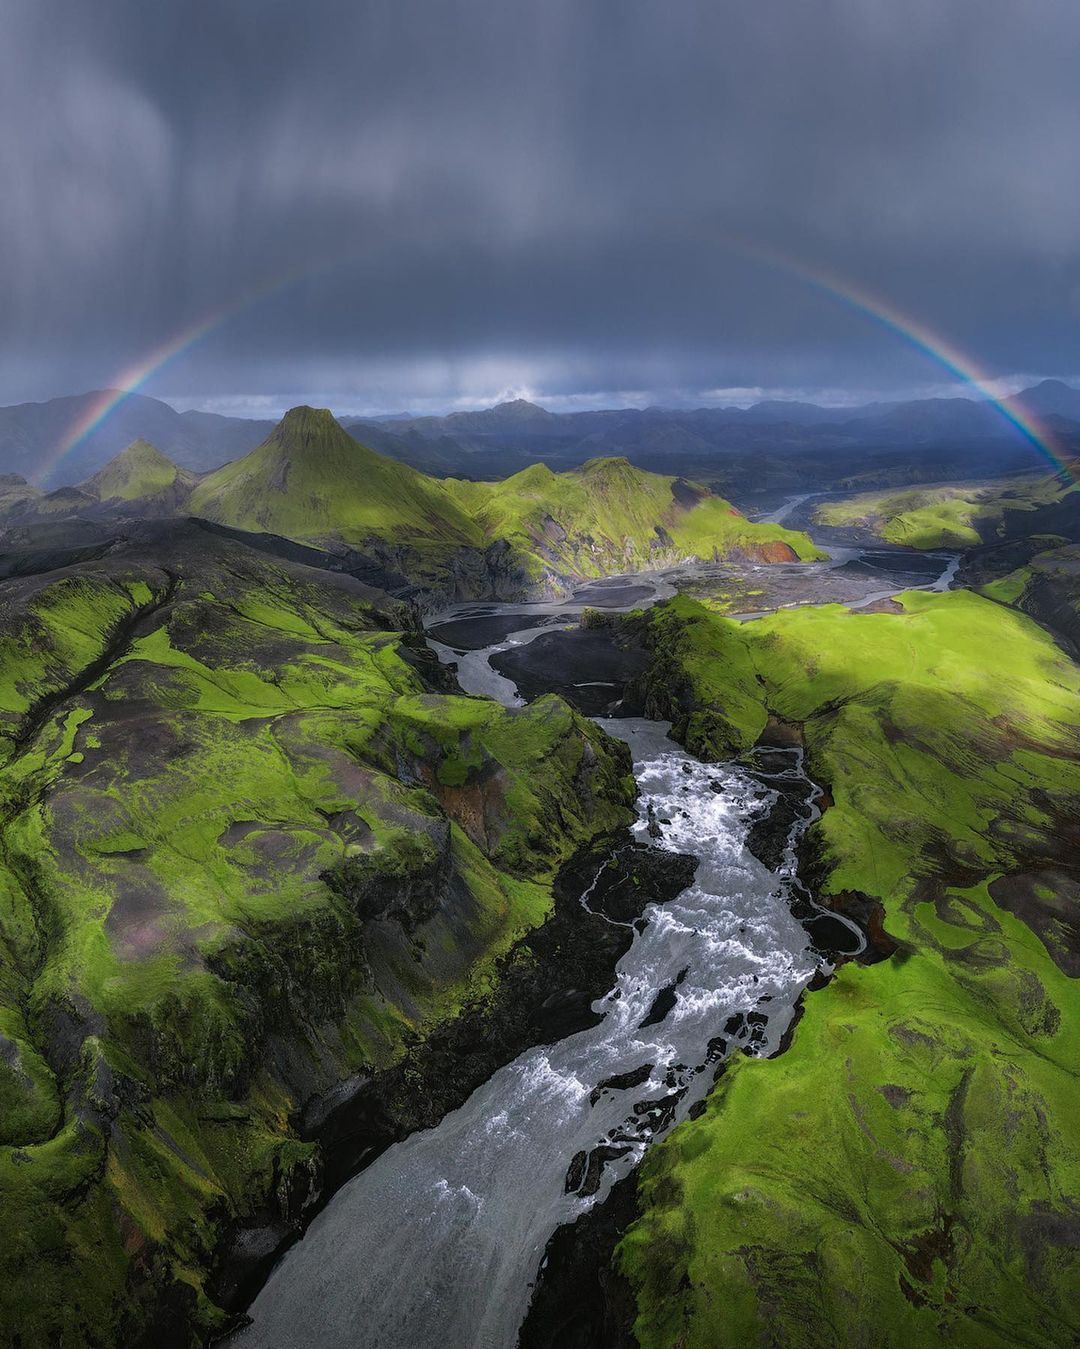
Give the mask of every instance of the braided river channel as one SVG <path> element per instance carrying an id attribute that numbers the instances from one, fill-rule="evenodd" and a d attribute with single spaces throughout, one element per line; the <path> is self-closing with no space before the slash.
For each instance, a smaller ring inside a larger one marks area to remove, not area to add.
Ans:
<path id="1" fill-rule="evenodd" d="M 667 738 L 668 724 L 619 715 L 618 688 L 601 673 L 581 670 L 572 682 L 588 690 L 600 725 L 630 746 L 639 790 L 636 840 L 698 859 L 692 882 L 669 903 L 646 907 L 606 995 L 593 1005 L 597 1024 L 551 1044 L 534 1047 L 500 1069 L 436 1126 L 392 1145 L 342 1187 L 279 1262 L 250 1307 L 251 1323 L 232 1338 L 242 1348 L 513 1349 L 551 1234 L 605 1197 L 613 1183 L 637 1165 L 651 1143 L 688 1115 L 710 1090 L 719 1064 L 736 1051 L 768 1056 L 778 1051 L 803 989 L 841 954 L 856 955 L 866 945 L 862 931 L 846 918 L 818 907 L 798 880 L 795 848 L 818 811 L 819 790 L 807 777 L 798 748 L 758 750 L 737 763 L 703 764 Z M 584 606 L 622 609 L 654 603 L 709 568 L 685 568 L 591 583 L 561 603 L 463 605 L 430 621 L 428 639 L 442 661 L 455 663 L 462 688 L 516 706 L 522 699 L 513 679 L 493 668 L 492 659 L 577 624 Z M 946 589 L 956 567 L 944 554 L 922 574 L 907 574 L 911 556 L 837 549 L 828 563 L 789 569 L 806 588 L 817 573 L 823 594 L 854 605 L 872 603 L 913 584 Z M 770 847 L 749 846 L 773 811 Z M 847 569 L 850 593 L 837 593 L 836 569 Z M 568 675 L 564 665 L 554 683 L 564 688 Z"/>

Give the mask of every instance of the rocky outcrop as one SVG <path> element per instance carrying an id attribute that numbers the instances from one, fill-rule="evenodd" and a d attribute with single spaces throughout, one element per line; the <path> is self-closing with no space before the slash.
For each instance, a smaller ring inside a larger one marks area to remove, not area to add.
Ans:
<path id="1" fill-rule="evenodd" d="M 207 1282 L 227 1233 L 234 1233 L 238 1281 L 303 1222 L 336 1174 L 308 1120 L 344 1119 L 336 1107 L 366 1082 L 404 1128 L 423 1046 L 446 1032 L 453 1047 L 433 1054 L 427 1110 L 437 1109 L 442 1077 L 456 1085 L 455 1056 L 481 1058 L 461 1017 L 491 999 L 498 961 L 552 912 L 551 875 L 575 853 L 618 832 L 632 817 L 633 784 L 625 751 L 554 698 L 516 712 L 446 692 L 446 675 L 407 627 L 415 611 L 347 574 L 191 525 L 143 526 L 95 561 L 10 582 L 3 614 L 4 766 L 0 819 L 0 876 L 6 896 L 0 957 L 0 1198 L 13 1239 L 0 1254 L 0 1324 L 21 1326 L 28 1343 L 188 1343 L 222 1329 L 229 1281 Z M 478 830 L 452 793 L 481 793 L 502 783 Z M 529 1024 L 549 1025 L 551 1008 Z"/>

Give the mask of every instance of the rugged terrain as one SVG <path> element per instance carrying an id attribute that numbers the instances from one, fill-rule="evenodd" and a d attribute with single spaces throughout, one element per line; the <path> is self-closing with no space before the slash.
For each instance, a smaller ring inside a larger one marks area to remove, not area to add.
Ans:
<path id="1" fill-rule="evenodd" d="M 440 477 L 495 478 L 540 462 L 559 468 L 573 467 L 592 457 L 628 456 L 640 467 L 707 480 L 742 502 L 759 493 L 880 488 L 952 478 L 983 478 L 1022 470 L 1032 464 L 1032 448 L 995 406 L 979 399 L 952 397 L 834 407 L 772 398 L 749 407 L 627 408 L 555 413 L 519 397 L 489 408 L 440 416 L 343 417 L 343 424 L 359 441 L 405 464 Z M 0 408 L 0 472 L 23 474 L 46 488 L 67 487 L 91 476 L 128 443 L 141 438 L 153 444 L 183 468 L 202 474 L 253 449 L 273 430 L 273 423 L 196 411 L 177 412 L 165 402 L 139 394 L 102 391 Z M 1058 380 L 1045 380 L 1010 400 L 1017 415 L 1035 416 L 1075 452 L 1080 446 L 1080 391 Z M 58 445 L 68 450 L 57 460 Z"/>
<path id="2" fill-rule="evenodd" d="M 411 612 L 352 578 L 269 558 L 189 525 L 159 525 L 94 562 L 5 583 L 0 638 L 3 695 L 0 960 L 0 1181 L 6 1225 L 0 1319 L 24 1344 L 169 1342 L 222 1325 L 224 1313 L 212 1279 L 226 1237 L 248 1218 L 274 1247 L 319 1196 L 321 1148 L 302 1122 L 323 1101 L 417 1053 L 430 1032 L 489 994 L 496 959 L 550 915 L 555 872 L 573 855 L 618 831 L 629 817 L 633 786 L 623 751 L 555 698 L 518 712 L 452 694 L 412 628 Z"/>
<path id="3" fill-rule="evenodd" d="M 621 458 L 591 460 L 583 468 L 556 474 L 541 464 L 499 483 L 438 480 L 357 443 L 327 411 L 301 407 L 291 410 L 256 450 L 201 478 L 178 468 L 150 444 L 136 441 L 85 483 L 44 493 L 17 479 L 0 485 L 0 523 L 9 541 L 40 542 L 42 524 L 66 522 L 107 538 L 109 526 L 123 520 L 193 516 L 249 533 L 263 533 L 335 551 L 349 570 L 357 569 L 357 553 L 388 588 L 415 587 L 425 602 L 562 593 L 578 579 L 668 564 L 690 557 L 786 561 L 818 555 L 804 533 L 747 521 L 732 505 L 695 482 L 640 471 Z"/>
<path id="4" fill-rule="evenodd" d="M 1075 1134 L 1080 943 L 1076 830 L 1080 811 L 1080 672 L 1045 631 L 1001 596 L 965 592 L 903 595 L 882 612 L 858 613 L 834 606 L 783 613 L 741 626 L 690 599 L 674 600 L 627 624 L 654 657 L 638 691 L 650 713 L 674 719 L 676 736 L 702 757 L 725 758 L 771 736 L 805 743 L 810 771 L 829 793 L 802 864 L 825 902 L 858 915 L 877 935 L 878 963 L 842 964 L 825 988 L 809 994 L 789 1048 L 773 1061 L 741 1057 L 725 1071 L 704 1112 L 650 1152 L 638 1176 L 635 1220 L 621 1238 L 613 1263 L 628 1285 L 632 1309 L 607 1277 L 608 1298 L 642 1346 L 775 1344 L 1067 1344 L 1075 1341 L 1079 1158 Z M 1004 588 L 1022 602 L 1034 578 L 1024 575 Z"/>
<path id="5" fill-rule="evenodd" d="M 76 488 L 4 487 L 0 603 L 0 1190 L 11 1236 L 1 1257 L 0 1326 L 18 1326 L 22 1344 L 189 1343 L 222 1330 L 268 1262 L 349 1172 L 402 1133 L 428 1125 L 525 1046 L 578 1028 L 620 950 L 611 925 L 572 901 L 631 818 L 634 787 L 625 750 L 560 698 L 541 696 L 519 711 L 462 695 L 423 643 L 418 613 L 453 598 L 561 595 L 582 579 L 696 557 L 725 564 L 686 574 L 683 594 L 644 613 L 598 619 L 549 643 L 578 653 L 563 673 L 571 702 L 605 650 L 632 708 L 673 723 L 673 735 L 703 760 L 735 758 L 764 743 L 800 744 L 827 797 L 800 858 L 804 880 L 871 933 L 871 953 L 804 997 L 802 1018 L 778 1058 L 735 1057 L 700 1111 L 649 1153 L 641 1171 L 563 1247 L 537 1305 L 558 1309 L 581 1256 L 601 1292 L 605 1342 L 652 1344 L 1063 1344 L 1074 1341 L 1080 1162 L 1075 1142 L 1080 784 L 1076 490 L 1049 476 L 827 506 L 837 525 L 920 547 L 963 546 L 962 590 L 903 594 L 858 611 L 821 603 L 738 623 L 725 614 L 794 593 L 800 566 L 778 587 L 751 568 L 815 557 L 806 534 L 752 522 L 698 484 L 602 457 L 564 474 L 537 464 L 497 484 L 432 478 L 357 444 L 325 411 L 295 408 L 251 454 L 199 479 L 140 442 Z M 644 849 L 621 863 L 639 903 L 686 882 L 686 865 L 655 866 Z M 515 658 L 544 662 L 547 633 Z M 831 595 L 851 581 L 823 571 Z"/>
<path id="6" fill-rule="evenodd" d="M 1030 474 L 986 482 L 946 483 L 883 493 L 864 493 L 816 506 L 815 520 L 822 525 L 847 527 L 894 544 L 917 548 L 969 548 L 1003 539 L 1080 537 L 1080 499 L 1073 474 Z"/>

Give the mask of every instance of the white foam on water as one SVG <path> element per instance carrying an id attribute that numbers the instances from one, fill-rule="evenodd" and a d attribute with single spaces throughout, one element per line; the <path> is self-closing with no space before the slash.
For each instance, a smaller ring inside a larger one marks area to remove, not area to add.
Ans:
<path id="1" fill-rule="evenodd" d="M 593 1004 L 600 1023 L 551 1045 L 532 1048 L 495 1073 L 434 1128 L 416 1133 L 388 1149 L 340 1190 L 280 1262 L 250 1308 L 252 1324 L 233 1338 L 239 1349 L 431 1349 L 512 1349 L 547 1242 L 553 1231 L 604 1198 L 611 1184 L 639 1162 L 653 1136 L 659 1136 L 707 1093 L 719 1055 L 741 1048 L 771 1054 L 780 1043 L 802 990 L 822 963 L 788 905 L 793 845 L 777 873 L 771 872 L 746 849 L 748 830 L 771 799 L 768 789 L 740 768 L 700 764 L 666 738 L 666 723 L 629 719 L 599 723 L 630 746 L 641 791 L 634 833 L 641 842 L 699 858 L 693 883 L 667 905 L 647 907 L 607 994 Z M 462 687 L 518 705 L 517 689 L 486 663 L 491 651 L 552 629 L 546 626 L 515 633 L 494 647 L 464 655 L 432 642 L 441 660 L 457 660 Z M 605 1145 L 627 1150 L 605 1160 L 595 1194 L 566 1193 L 571 1162 Z M 633 1088 L 598 1088 L 602 1081 L 652 1065 L 647 1081 Z M 521 606 L 471 605 L 431 620 L 517 611 Z M 573 613 L 588 601 L 530 606 L 530 614 Z M 785 776 L 803 780 L 800 755 L 790 752 Z M 657 576 L 653 598 L 666 597 L 672 587 Z"/>
<path id="2" fill-rule="evenodd" d="M 417 1133 L 391 1148 L 338 1192 L 299 1243 L 287 1253 L 251 1307 L 253 1324 L 235 1338 L 239 1346 L 393 1349 L 506 1349 L 513 1345 L 551 1231 L 603 1198 L 612 1182 L 639 1162 L 651 1138 L 647 1118 L 633 1106 L 683 1093 L 666 1120 L 679 1119 L 710 1084 L 717 1050 L 709 1046 L 735 1014 L 768 1008 L 761 1050 L 775 1049 L 799 993 L 820 963 L 787 906 L 781 882 L 745 849 L 746 830 L 766 804 L 767 792 L 739 769 L 701 765 L 669 743 L 636 767 L 642 790 L 636 834 L 671 852 L 692 852 L 700 859 L 694 883 L 667 905 L 649 907 L 607 995 L 595 1004 L 603 1021 L 558 1043 L 529 1050 L 495 1074 L 434 1129 Z M 566 1194 L 566 1174 L 574 1156 L 611 1143 L 628 1149 L 605 1165 L 596 1195 Z M 593 1105 L 589 1096 L 601 1081 L 652 1064 L 648 1080 L 633 1088 L 606 1088 Z M 648 747 L 663 737 L 653 723 L 621 723 L 622 736 Z M 642 1025 L 663 989 L 674 990 L 674 1005 L 656 1025 Z M 649 803 L 662 823 L 659 839 L 649 839 Z"/>

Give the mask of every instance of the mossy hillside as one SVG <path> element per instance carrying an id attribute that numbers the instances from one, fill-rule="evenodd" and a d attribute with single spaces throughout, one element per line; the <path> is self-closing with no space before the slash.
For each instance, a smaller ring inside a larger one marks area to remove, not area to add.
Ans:
<path id="1" fill-rule="evenodd" d="M 88 480 L 80 485 L 80 489 L 104 503 L 130 503 L 169 499 L 179 506 L 196 481 L 196 475 L 181 469 L 149 442 L 139 439 L 130 444 Z"/>
<path id="2" fill-rule="evenodd" d="M 681 595 L 623 623 L 647 646 L 653 659 L 640 688 L 645 716 L 672 722 L 672 734 L 694 754 L 705 759 L 731 757 L 752 747 L 769 721 L 763 691 L 744 627 L 733 621 L 718 622 L 717 607 Z"/>
<path id="3" fill-rule="evenodd" d="M 462 587 L 492 585 L 491 566 L 497 569 L 505 585 L 519 592 L 538 587 L 558 589 L 574 578 L 666 564 L 687 557 L 752 557 L 770 562 L 819 556 L 807 536 L 776 526 L 750 523 L 729 504 L 696 484 L 635 469 L 624 459 L 595 459 L 578 470 L 557 474 L 540 464 L 497 484 L 433 479 L 356 443 L 325 410 L 299 408 L 291 410 L 262 446 L 200 481 L 187 504 L 192 514 L 241 529 L 267 531 L 295 539 L 364 547 L 426 589 L 445 589 L 448 577 L 457 577 Z"/>
<path id="4" fill-rule="evenodd" d="M 1075 1229 L 1080 1163 L 1075 1135 L 1078 1036 L 1075 933 L 1057 900 L 1075 869 L 1075 822 L 1080 793 L 1080 672 L 1029 619 L 977 595 L 911 593 L 897 614 L 797 609 L 742 627 L 679 601 L 699 659 L 714 628 L 720 674 L 686 679 L 702 700 L 715 697 L 735 639 L 746 643 L 764 712 L 802 724 L 812 772 L 831 792 L 832 802 L 812 832 L 821 890 L 839 904 L 854 890 L 884 904 L 887 930 L 901 945 L 891 959 L 869 967 L 843 966 L 827 988 L 810 996 L 790 1049 L 774 1062 L 740 1059 L 728 1068 L 701 1119 L 682 1126 L 648 1156 L 641 1177 L 642 1216 L 622 1244 L 618 1259 L 637 1291 L 641 1345 L 740 1345 L 762 1339 L 793 1345 L 1069 1344 L 1075 1340 Z"/>
<path id="5" fill-rule="evenodd" d="M 815 520 L 824 525 L 860 527 L 891 543 L 920 549 L 973 547 L 1005 533 L 1025 530 L 1024 517 L 1060 505 L 1075 491 L 1075 484 L 1064 484 L 1058 475 L 1016 477 L 985 483 L 940 484 L 911 489 L 861 494 L 835 502 L 822 503 L 815 510 Z"/>
<path id="6" fill-rule="evenodd" d="M 180 1323 L 208 1329 L 222 1320 L 204 1285 L 213 1252 L 229 1219 L 265 1202 L 294 1218 L 318 1181 L 318 1149 L 298 1141 L 290 1123 L 304 1100 L 355 1073 L 380 1069 L 487 986 L 497 956 L 550 911 L 552 872 L 572 851 L 629 819 L 632 784 L 622 751 L 555 699 L 518 712 L 426 690 L 408 639 L 392 631 L 356 583 L 258 559 L 241 548 L 201 542 L 204 556 L 169 559 L 176 588 L 166 596 L 139 559 L 111 558 L 82 576 L 106 593 L 155 589 L 161 605 L 117 643 L 115 626 L 83 654 L 111 654 L 99 676 L 53 707 L 29 743 L 13 742 L 3 774 L 0 1031 L 6 1038 L 0 1180 L 10 1239 L 1 1258 L 0 1323 L 22 1325 L 27 1342 L 127 1343 L 165 1298 Z"/>
<path id="7" fill-rule="evenodd" d="M 202 479 L 190 498 L 190 513 L 242 529 L 267 531 L 295 539 L 335 539 L 360 545 L 373 536 L 392 540 L 477 547 L 483 542 L 479 529 L 440 481 L 364 447 L 347 434 L 327 409 L 292 408 L 260 447 Z"/>
<path id="8" fill-rule="evenodd" d="M 1002 603 L 1013 605 L 1059 635 L 1076 650 L 1080 650 L 1080 546 L 1068 544 L 1036 552 L 1026 564 L 983 586 L 980 592 Z"/>
<path id="9" fill-rule="evenodd" d="M 538 578 L 546 572 L 592 576 L 662 564 L 692 556 L 704 558 L 751 556 L 766 560 L 809 560 L 820 555 L 806 536 L 777 525 L 752 524 L 727 502 L 695 483 L 638 469 L 622 457 L 589 460 L 581 469 L 558 473 L 539 463 L 499 483 L 448 483 L 491 539 L 506 539 L 525 560 L 531 575 Z"/>
<path id="10" fill-rule="evenodd" d="M 51 583 L 35 578 L 7 583 L 0 603 L 0 753 L 11 750 L 9 743 L 36 708 L 46 705 L 49 698 L 68 687 L 77 674 L 106 653 L 111 634 L 123 623 L 154 602 L 156 591 L 163 591 L 167 579 L 161 573 L 152 577 L 154 589 L 144 575 L 115 577 L 72 572 Z"/>

